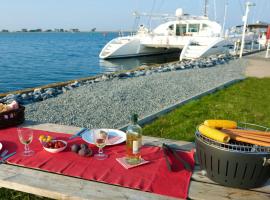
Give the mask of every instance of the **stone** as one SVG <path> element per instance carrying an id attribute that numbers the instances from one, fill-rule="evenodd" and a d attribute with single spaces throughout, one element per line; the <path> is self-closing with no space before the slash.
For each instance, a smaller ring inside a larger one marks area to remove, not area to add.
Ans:
<path id="1" fill-rule="evenodd" d="M 65 93 L 69 90 L 67 87 L 62 87 L 62 92 Z"/>
<path id="2" fill-rule="evenodd" d="M 36 88 L 35 90 L 34 88 L 33 94 L 40 94 L 44 91 L 43 90 L 42 88 Z"/>
<path id="3" fill-rule="evenodd" d="M 53 97 L 53 96 L 46 93 L 42 93 L 41 96 L 42 100 L 45 100 L 51 97 Z"/>
<path id="4" fill-rule="evenodd" d="M 49 95 L 55 95 L 56 91 L 54 88 L 47 88 L 46 90 L 45 88 L 45 93 Z"/>
<path id="5" fill-rule="evenodd" d="M 109 79 L 106 75 L 102 75 L 101 79 L 104 81 Z"/>
<path id="6" fill-rule="evenodd" d="M 33 101 L 37 102 L 38 101 L 42 100 L 41 94 L 35 94 L 33 97 Z"/>
<path id="7" fill-rule="evenodd" d="M 127 73 L 121 73 L 119 75 L 118 73 L 118 77 L 121 79 L 122 78 L 128 78 L 129 76 L 129 74 Z"/>
<path id="8" fill-rule="evenodd" d="M 145 72 L 146 77 L 147 76 L 148 76 L 152 74 L 152 71 L 148 70 Z"/>
<path id="9" fill-rule="evenodd" d="M 135 71 L 134 74 L 135 77 L 141 76 L 145 75 L 145 73 L 142 69 L 142 71 Z"/>
<path id="10" fill-rule="evenodd" d="M 18 101 L 20 97 L 20 95 L 18 94 L 9 94 L 5 97 L 5 101 L 12 102 L 13 100 Z"/>
<path id="11" fill-rule="evenodd" d="M 81 86 L 79 85 L 81 84 L 77 81 L 76 81 L 73 83 L 69 85 L 73 88 Z"/>
<path id="12" fill-rule="evenodd" d="M 21 97 L 23 100 L 27 100 L 31 98 L 32 97 L 25 93 L 21 95 Z"/>

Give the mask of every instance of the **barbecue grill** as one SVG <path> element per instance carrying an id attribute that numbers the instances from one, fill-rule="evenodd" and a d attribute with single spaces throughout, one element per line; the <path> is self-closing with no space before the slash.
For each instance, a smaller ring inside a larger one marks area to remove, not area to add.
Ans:
<path id="1" fill-rule="evenodd" d="M 197 130 L 195 134 L 196 151 L 200 165 L 201 169 L 207 171 L 206 175 L 212 180 L 223 185 L 233 187 L 249 189 L 250 188 L 255 188 L 263 185 L 267 181 L 270 176 L 270 147 L 265 147 L 254 145 L 249 144 L 236 141 L 231 141 L 228 143 L 221 143 L 206 137 Z M 244 129 L 250 129 L 254 130 L 254 128 L 268 130 L 268 128 L 259 125 L 244 123 L 240 123 L 244 125 Z"/>

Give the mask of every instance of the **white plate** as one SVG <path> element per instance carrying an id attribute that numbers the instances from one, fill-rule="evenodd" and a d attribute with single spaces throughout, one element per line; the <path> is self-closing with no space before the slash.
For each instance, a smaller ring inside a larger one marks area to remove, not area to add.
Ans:
<path id="1" fill-rule="evenodd" d="M 1 150 L 3 146 L 1 142 L 0 143 L 0 150 Z"/>
<path id="2" fill-rule="evenodd" d="M 111 142 L 107 141 L 106 145 L 114 145 L 119 144 L 125 141 L 126 141 L 126 133 L 125 133 L 122 131 L 115 129 L 99 129 L 97 130 L 102 130 L 108 133 L 108 135 L 109 139 L 111 138 L 120 137 L 118 138 L 120 139 L 116 138 L 116 139 L 113 143 L 109 143 Z M 89 131 L 85 131 L 82 135 L 82 139 L 88 143 L 93 144 L 95 144 L 92 136 L 93 130 L 87 130 Z M 110 141 L 114 141 L 112 140 L 110 140 Z"/>

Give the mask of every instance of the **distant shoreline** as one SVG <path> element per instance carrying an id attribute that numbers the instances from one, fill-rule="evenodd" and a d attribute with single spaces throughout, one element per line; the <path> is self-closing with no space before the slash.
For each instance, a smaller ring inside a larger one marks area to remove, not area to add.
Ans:
<path id="1" fill-rule="evenodd" d="M 38 31 L 34 32 L 36 31 L 32 32 L 28 31 L 27 32 L 19 31 L 10 31 L 6 32 L 4 31 L 0 31 L 0 34 L 15 33 L 119 33 L 120 31 L 80 31 L 76 32 L 66 31 L 62 32 L 56 31 Z M 121 31 L 121 32 L 125 33 L 129 33 L 133 31 Z"/>

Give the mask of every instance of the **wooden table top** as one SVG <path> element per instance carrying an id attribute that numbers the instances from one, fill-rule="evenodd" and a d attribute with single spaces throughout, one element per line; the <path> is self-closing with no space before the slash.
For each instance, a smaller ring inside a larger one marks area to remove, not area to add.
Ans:
<path id="1" fill-rule="evenodd" d="M 3 187 L 16 190 L 56 199 L 118 199 L 116 200 L 125 199 L 133 200 L 137 199 L 144 200 L 149 200 L 153 199 L 157 200 L 174 199 L 174 198 L 122 187 L 91 181 L 45 172 L 21 167 L 4 164 L 0 164 L 0 187 Z M 215 183 L 203 175 L 199 169 L 199 166 L 196 166 L 193 173 L 189 191 L 189 199 L 205 199 L 209 200 L 214 199 L 222 200 L 235 199 L 239 200 L 244 199 L 257 199 L 259 200 L 270 199 L 270 179 L 263 187 L 251 190 L 244 190 L 225 187 Z M 67 126 L 47 123 L 43 124 L 34 123 L 28 121 L 23 126 L 35 129 L 73 134 L 81 129 L 79 127 Z M 143 136 L 143 143 L 150 144 L 159 145 L 163 143 L 175 144 L 184 149 L 189 149 L 194 147 L 193 143 L 182 141 L 176 141 L 162 138 L 158 138 Z"/>

